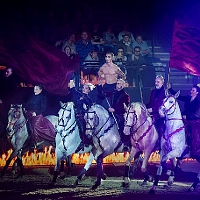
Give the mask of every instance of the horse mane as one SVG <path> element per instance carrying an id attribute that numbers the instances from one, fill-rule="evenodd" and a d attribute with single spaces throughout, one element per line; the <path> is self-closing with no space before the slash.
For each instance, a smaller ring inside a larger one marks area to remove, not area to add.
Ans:
<path id="1" fill-rule="evenodd" d="M 140 102 L 132 102 L 131 105 L 132 108 L 134 108 L 139 106 L 141 109 L 141 114 L 143 114 L 143 116 L 149 117 L 150 115 L 147 109 L 145 104 Z"/>
<path id="2" fill-rule="evenodd" d="M 104 107 L 99 104 L 93 104 L 94 109 L 96 109 L 96 108 L 100 110 L 100 112 L 104 114 L 106 116 L 104 117 L 109 117 L 109 113 Z"/>

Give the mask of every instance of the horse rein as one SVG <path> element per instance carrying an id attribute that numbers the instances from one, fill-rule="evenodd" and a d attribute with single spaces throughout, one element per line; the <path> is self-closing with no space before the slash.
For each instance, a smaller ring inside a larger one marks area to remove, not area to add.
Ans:
<path id="1" fill-rule="evenodd" d="M 131 107 L 129 107 L 126 117 L 125 122 L 125 127 L 130 127 L 132 131 L 133 128 L 137 123 L 138 118 L 137 117 L 135 110 L 134 111 L 130 111 Z M 129 113 L 130 115 L 132 112 L 134 117 L 133 122 L 136 122 L 131 124 L 133 125 L 127 125 L 128 117 Z"/>
<path id="2" fill-rule="evenodd" d="M 92 126 L 88 121 L 87 119 L 86 124 L 86 125 L 89 124 L 90 128 L 86 128 L 86 130 L 90 130 L 93 131 L 92 135 L 97 136 L 98 134 L 106 124 L 109 120 L 110 118 L 109 116 L 106 121 L 104 123 L 100 128 L 97 132 L 96 130 L 96 132 L 94 135 L 95 126 L 95 124 L 93 128 Z M 89 112 L 88 110 L 87 115 L 87 117 L 89 113 L 94 113 L 94 116 L 97 117 L 98 117 L 95 111 L 91 111 Z M 105 134 L 109 129 L 110 131 L 110 128 L 114 125 L 111 125 L 111 126 L 107 128 L 104 132 Z M 98 125 L 97 123 L 96 127 Z M 87 118 L 88 120 L 88 117 Z"/>
<path id="3" fill-rule="evenodd" d="M 25 120 L 21 122 L 22 123 L 18 125 L 20 126 L 15 130 L 13 134 L 9 135 L 7 133 L 7 138 L 9 139 L 13 137 L 18 131 L 19 130 L 25 126 L 28 121 L 28 119 L 25 119 Z M 18 115 L 19 117 L 16 117 L 16 121 L 14 122 L 8 122 L 9 125 L 13 125 L 13 128 L 12 128 L 14 131 L 15 125 L 19 119 L 20 117 L 21 116 L 20 111 L 13 111 L 11 112 L 18 113 L 20 114 Z"/>
<path id="4" fill-rule="evenodd" d="M 62 107 L 63 110 L 62 117 L 59 121 L 58 119 L 58 126 L 64 127 L 63 128 L 60 134 L 62 138 L 63 137 L 64 137 L 64 138 L 74 131 L 76 124 L 76 120 L 74 120 L 74 122 L 66 129 L 64 128 L 68 125 L 66 124 L 68 123 L 64 124 L 63 115 L 64 117 L 64 112 L 66 111 L 66 107 Z M 65 132 L 69 130 L 72 126 L 73 128 L 68 132 L 69 133 L 64 136 L 62 134 L 63 131 L 65 131 Z M 62 120 L 62 125 L 60 125 L 60 123 Z M 70 111 L 69 109 L 68 111 Z M 73 126 L 74 124 L 74 128 Z"/>
<path id="5" fill-rule="evenodd" d="M 165 108 L 166 109 L 165 112 L 168 113 L 174 106 L 174 110 L 170 113 L 166 115 L 171 115 L 175 112 L 176 108 L 176 99 L 174 98 L 175 99 L 175 103 L 171 105 L 167 110 L 165 105 L 164 105 L 166 101 L 167 103 L 167 100 L 171 97 L 173 96 L 168 96 L 170 97 L 167 97 L 165 101 L 164 100 L 161 106 Z"/>
<path id="6" fill-rule="evenodd" d="M 177 129 L 168 135 L 167 139 L 163 133 L 163 137 L 167 142 L 169 139 L 170 138 L 176 133 L 184 129 L 185 127 L 185 125 L 183 125 L 183 126 Z M 169 109 L 166 109 L 167 112 L 171 110 L 170 109 L 174 107 L 174 111 L 166 115 L 168 115 L 169 116 L 173 114 L 175 112 L 176 108 L 176 100 L 175 98 L 175 102 L 172 106 L 171 105 Z M 182 120 L 182 118 L 169 118 L 171 119 L 166 119 L 166 121 L 177 120 Z M 163 103 L 162 105 L 165 109 L 166 107 L 164 105 L 164 103 L 168 100 L 169 96 Z"/>
<path id="7" fill-rule="evenodd" d="M 146 118 L 143 123 L 142 123 L 134 130 L 133 129 L 133 127 L 137 124 L 138 118 L 135 112 L 135 111 L 130 112 L 130 107 L 127 113 L 127 118 L 130 113 L 134 113 L 134 117 L 136 118 L 134 118 L 136 122 L 134 125 L 134 122 L 131 126 L 129 125 L 124 125 L 131 128 L 131 131 L 132 133 L 131 132 L 132 137 L 131 137 L 134 141 L 138 148 L 139 149 L 140 149 L 139 146 L 139 141 L 143 139 L 151 129 L 153 125 L 153 122 L 152 124 L 148 126 L 147 130 L 139 137 L 140 138 L 136 140 L 136 138 L 135 140 L 133 136 L 134 134 L 134 133 L 136 133 L 141 126 L 145 124 L 148 120 L 147 121 L 148 117 L 146 117 Z M 127 123 L 127 119 L 126 117 L 126 121 Z M 132 130 L 133 131 L 135 132 L 133 133 Z"/>

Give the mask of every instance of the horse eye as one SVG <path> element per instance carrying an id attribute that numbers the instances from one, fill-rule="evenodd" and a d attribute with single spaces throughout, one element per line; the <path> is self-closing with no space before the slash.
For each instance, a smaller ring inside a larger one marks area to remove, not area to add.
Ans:
<path id="1" fill-rule="evenodd" d="M 172 99 L 170 102 L 169 100 L 169 103 L 173 103 Z"/>

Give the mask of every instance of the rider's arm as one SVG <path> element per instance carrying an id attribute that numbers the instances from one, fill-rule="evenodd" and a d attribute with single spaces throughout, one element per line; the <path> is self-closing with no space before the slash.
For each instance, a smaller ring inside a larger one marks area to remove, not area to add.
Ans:
<path id="1" fill-rule="evenodd" d="M 98 75 L 101 80 L 103 73 L 104 75 L 103 71 L 102 67 L 101 66 L 98 72 Z"/>
<path id="2" fill-rule="evenodd" d="M 126 79 L 126 75 L 123 73 L 119 67 L 117 67 L 117 73 L 124 81 Z"/>
<path id="3" fill-rule="evenodd" d="M 180 95 L 176 98 L 179 100 L 185 102 L 188 100 L 188 96 L 184 96 Z M 171 88 L 169 88 L 169 92 L 173 95 L 174 95 L 178 92 L 175 91 Z"/>

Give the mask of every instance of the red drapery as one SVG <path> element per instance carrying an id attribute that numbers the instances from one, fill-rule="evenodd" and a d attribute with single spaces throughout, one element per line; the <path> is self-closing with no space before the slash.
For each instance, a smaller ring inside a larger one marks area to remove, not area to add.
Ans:
<path id="1" fill-rule="evenodd" d="M 70 73 L 76 70 L 79 66 L 79 60 L 78 56 L 73 59 L 68 58 L 61 50 L 42 42 L 33 36 L 23 29 L 17 28 L 8 28 L 4 33 L 0 40 L 0 64 L 13 67 L 16 71 L 22 78 L 29 83 L 40 83 L 44 85 L 47 91 L 54 94 L 65 95 L 68 93 L 68 82 L 70 77 Z"/>
<path id="2" fill-rule="evenodd" d="M 170 67 L 179 69 L 180 70 L 185 71 L 191 74 L 200 76 L 200 23 L 199 25 L 200 15 L 199 11 L 200 7 L 200 3 L 197 2 L 196 4 L 192 4 L 183 10 L 182 15 L 176 20 L 174 24 L 174 28 L 170 58 Z"/>

